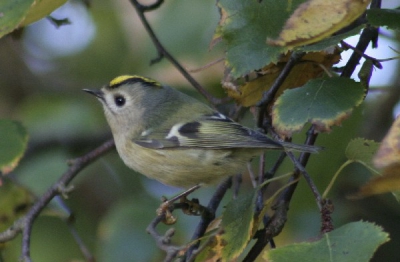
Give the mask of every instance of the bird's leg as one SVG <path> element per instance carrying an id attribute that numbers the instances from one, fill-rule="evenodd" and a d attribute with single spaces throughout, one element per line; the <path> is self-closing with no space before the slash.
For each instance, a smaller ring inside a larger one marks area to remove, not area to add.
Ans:
<path id="1" fill-rule="evenodd" d="M 205 209 L 205 207 L 201 206 L 198 201 L 191 201 L 187 200 L 186 196 L 201 187 L 200 185 L 196 185 L 168 200 L 163 196 L 163 202 L 160 206 L 156 211 L 158 216 L 165 214 L 165 218 L 163 222 L 168 225 L 176 223 L 176 218 L 172 215 L 172 211 L 177 208 L 182 209 L 185 214 L 196 215 L 201 215 L 201 207 Z M 179 199 L 181 199 L 180 203 L 173 203 Z M 197 209 L 199 211 L 196 211 L 196 207 Z"/>
<path id="2" fill-rule="evenodd" d="M 180 198 L 180 203 L 185 205 L 181 207 L 182 211 L 182 212 L 188 215 L 200 216 L 204 211 L 206 208 L 203 206 L 199 204 L 199 200 L 195 198 L 191 199 L 193 200 L 189 200 L 185 197 L 187 196 L 184 196 Z"/>

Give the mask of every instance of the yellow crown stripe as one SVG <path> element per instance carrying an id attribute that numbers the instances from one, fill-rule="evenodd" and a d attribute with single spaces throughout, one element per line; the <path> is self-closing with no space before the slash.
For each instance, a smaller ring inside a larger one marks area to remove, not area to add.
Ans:
<path id="1" fill-rule="evenodd" d="M 140 82 L 150 84 L 154 86 L 161 86 L 161 84 L 156 81 L 149 78 L 144 77 L 135 75 L 121 75 L 123 76 L 119 76 L 110 81 L 109 86 L 111 87 L 115 87 L 121 85 L 122 83 L 129 82 Z"/>

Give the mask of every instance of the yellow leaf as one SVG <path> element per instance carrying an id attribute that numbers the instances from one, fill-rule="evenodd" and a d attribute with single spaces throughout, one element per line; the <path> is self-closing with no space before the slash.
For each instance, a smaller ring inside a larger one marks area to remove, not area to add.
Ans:
<path id="1" fill-rule="evenodd" d="M 309 80 L 320 76 L 324 70 L 322 66 L 328 69 L 340 60 L 340 51 L 336 48 L 332 54 L 326 51 L 314 52 L 307 53 L 303 58 L 301 62 L 297 64 L 292 70 L 281 86 L 276 95 L 277 98 L 284 90 L 301 86 L 308 82 Z M 240 104 L 247 107 L 255 105 L 261 98 L 264 91 L 268 90 L 274 82 L 282 70 L 289 58 L 291 54 L 290 52 L 282 57 L 277 64 L 270 64 L 263 68 L 261 74 L 265 74 L 264 75 L 254 80 L 248 82 L 243 85 L 237 90 L 230 88 L 226 88 L 228 95 L 236 100 Z"/>
<path id="2" fill-rule="evenodd" d="M 202 250 L 196 258 L 195 262 L 199 261 L 201 261 L 214 262 L 221 261 L 222 257 L 222 252 L 226 245 L 226 243 L 224 239 L 223 238 L 223 233 L 222 231 L 218 233 L 210 237 L 212 238 L 207 241 L 207 242 L 206 246 L 202 248 Z"/>
<path id="3" fill-rule="evenodd" d="M 362 186 L 356 194 L 350 196 L 350 198 L 360 198 L 372 195 L 392 192 L 399 200 L 399 192 L 395 192 L 400 190 L 400 117 L 397 117 L 392 126 L 383 140 L 373 160 L 375 167 L 382 169 L 381 176 L 375 177 Z"/>
<path id="4" fill-rule="evenodd" d="M 400 117 L 397 118 L 388 132 L 388 133 L 383 140 L 379 149 L 373 160 L 374 165 L 378 168 L 386 168 L 391 166 L 395 164 L 400 164 Z"/>
<path id="5" fill-rule="evenodd" d="M 20 23 L 19 27 L 22 27 L 28 25 L 41 19 L 47 16 L 66 2 L 68 0 L 35 0 L 24 20 Z"/>
<path id="6" fill-rule="evenodd" d="M 310 0 L 298 6 L 298 7 L 286 22 L 286 23 L 277 39 L 267 39 L 268 44 L 279 46 L 285 46 L 289 48 L 310 44 L 321 40 L 329 36 L 350 24 L 362 14 L 366 9 L 371 0 Z"/>
<path id="7" fill-rule="evenodd" d="M 400 190 L 400 164 L 395 164 L 391 166 L 386 168 L 385 168 L 381 176 L 374 177 L 361 187 L 357 193 L 349 196 L 349 198 L 356 199 L 378 194 L 388 193 L 390 192 L 394 193 Z"/>

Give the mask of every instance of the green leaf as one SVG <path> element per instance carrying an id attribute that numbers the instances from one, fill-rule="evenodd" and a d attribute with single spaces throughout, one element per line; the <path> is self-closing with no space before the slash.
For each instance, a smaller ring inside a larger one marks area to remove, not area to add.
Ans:
<path id="1" fill-rule="evenodd" d="M 304 242 L 270 250 L 263 254 L 263 258 L 272 262 L 311 261 L 350 262 L 356 261 L 360 262 L 369 261 L 378 247 L 384 243 L 389 241 L 390 239 L 387 233 L 382 230 L 382 228 L 371 223 L 365 222 L 352 222 L 323 235 L 319 241 L 311 242 Z"/>
<path id="2" fill-rule="evenodd" d="M 374 26 L 385 26 L 391 29 L 398 30 L 400 29 L 400 10 L 398 9 L 374 9 L 376 8 L 367 10 L 367 18 L 369 22 L 370 23 Z"/>
<path id="3" fill-rule="evenodd" d="M 294 132 L 301 130 L 304 125 L 309 122 L 315 125 L 317 131 L 329 131 L 333 125 L 339 125 L 343 119 L 347 118 L 355 107 L 362 103 L 365 94 L 363 86 L 359 83 L 351 79 L 336 77 L 324 78 L 312 80 L 307 83 L 303 87 L 287 90 L 278 98 L 272 111 L 273 123 L 274 127 L 281 133 L 289 136 Z"/>
<path id="4" fill-rule="evenodd" d="M 359 71 L 358 76 L 360 80 L 360 82 L 368 92 L 370 79 L 371 79 L 374 68 L 374 65 L 372 60 L 370 59 L 366 59 L 363 63 Z"/>
<path id="5" fill-rule="evenodd" d="M 19 161 L 22 157 L 27 147 L 28 136 L 25 128 L 18 122 L 10 120 L 0 120 L 0 173 L 6 174 L 12 171 L 17 165 Z"/>
<path id="6" fill-rule="evenodd" d="M 342 164 L 335 174 L 332 178 L 327 188 L 323 194 L 323 198 L 326 198 L 334 183 L 341 172 L 344 168 L 354 162 L 360 163 L 370 170 L 375 176 L 380 173 L 374 168 L 373 161 L 374 156 L 378 150 L 380 144 L 372 140 L 368 140 L 361 138 L 357 138 L 352 140 L 351 140 L 347 147 L 345 151 L 345 155 L 349 160 Z M 349 197 L 354 197 L 353 195 Z"/>
<path id="7" fill-rule="evenodd" d="M 373 156 L 375 155 L 378 150 L 380 144 L 372 140 L 369 140 L 361 138 L 357 138 L 352 140 L 351 140 L 346 149 L 345 154 L 348 159 L 351 160 L 362 163 L 364 165 L 372 171 L 377 174 L 379 173 L 374 167 L 372 160 L 373 160 Z"/>
<path id="8" fill-rule="evenodd" d="M 34 0 L 2 0 L 0 3 L 0 37 L 1 37 L 11 32 L 16 29 L 26 16 L 30 8 L 34 2 Z"/>
<path id="9" fill-rule="evenodd" d="M 0 3 L 0 38 L 5 35 L 20 27 L 22 27 L 32 23 L 42 18 L 47 16 L 56 9 L 62 5 L 67 1 L 65 0 L 2 0 Z"/>
<path id="10" fill-rule="evenodd" d="M 374 141 L 361 138 L 357 138 L 350 141 L 345 152 L 346 157 L 350 160 L 360 163 L 370 170 L 375 176 L 364 185 L 360 187 L 359 191 L 354 194 L 347 196 L 350 198 L 356 199 L 376 194 L 380 194 L 390 192 L 393 194 L 396 200 L 400 202 L 400 190 L 399 192 L 400 184 L 399 165 L 390 165 L 380 172 L 375 169 L 374 158 L 377 154 L 379 148 L 381 144 Z M 380 149 L 380 152 L 393 153 L 390 149 L 386 148 L 384 150 Z M 398 161 L 398 157 L 392 157 Z M 397 137 L 398 132 L 395 134 Z"/>
<path id="11" fill-rule="evenodd" d="M 225 210 L 222 215 L 222 225 L 226 234 L 222 234 L 223 242 L 227 244 L 225 245 L 222 251 L 222 255 L 223 261 L 230 261 L 233 259 L 237 258 L 244 249 L 250 239 L 252 227 L 253 227 L 253 219 L 255 203 L 255 199 L 257 190 L 253 190 L 252 192 L 248 193 L 237 198 L 228 203 Z"/>
<path id="12" fill-rule="evenodd" d="M 306 1 L 302 0 L 292 0 L 289 5 L 287 1 L 282 1 L 266 0 L 262 1 L 222 0 L 217 3 L 221 10 L 223 17 L 217 30 L 217 35 L 222 37 L 222 40 L 225 45 L 227 50 L 226 59 L 227 66 L 232 69 L 231 74 L 235 77 L 239 77 L 254 70 L 259 69 L 272 62 L 277 62 L 280 54 L 284 52 L 285 48 L 275 46 L 267 45 L 266 42 L 267 37 L 276 38 L 284 25 L 286 21 L 297 6 Z"/>

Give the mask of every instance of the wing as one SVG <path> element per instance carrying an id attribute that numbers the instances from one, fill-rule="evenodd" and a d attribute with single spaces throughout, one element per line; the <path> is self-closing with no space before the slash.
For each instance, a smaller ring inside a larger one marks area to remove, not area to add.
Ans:
<path id="1" fill-rule="evenodd" d="M 215 113 L 211 115 L 205 115 L 198 119 L 190 122 L 184 122 L 176 124 L 169 129 L 159 130 L 147 130 L 143 132 L 140 138 L 134 140 L 135 143 L 144 147 L 156 149 L 177 148 L 205 148 L 216 149 L 239 148 L 256 148 L 283 149 L 282 144 L 271 139 L 261 133 L 245 127 L 239 124 L 219 113 Z"/>

